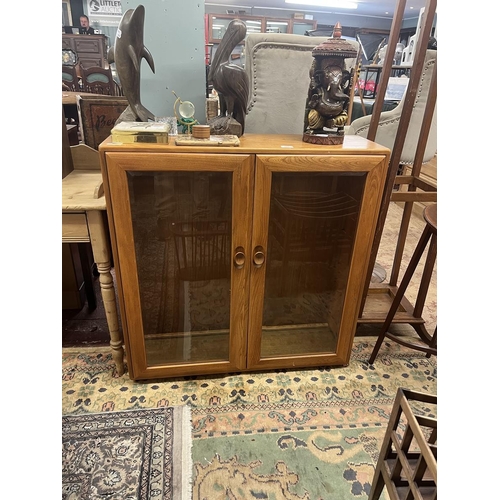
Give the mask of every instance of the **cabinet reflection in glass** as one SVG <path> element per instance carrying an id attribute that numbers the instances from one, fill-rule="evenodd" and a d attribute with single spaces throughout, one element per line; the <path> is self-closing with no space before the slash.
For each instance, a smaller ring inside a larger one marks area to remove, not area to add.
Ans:
<path id="1" fill-rule="evenodd" d="M 131 198 L 132 223 L 147 362 L 149 366 L 170 363 L 229 360 L 229 340 L 232 206 L 232 174 L 228 172 L 173 172 L 128 172 L 129 194 Z"/>
<path id="2" fill-rule="evenodd" d="M 352 253 L 365 181 L 364 174 L 322 173 L 273 173 L 269 225 L 261 353 L 262 357 L 335 352 L 345 296 Z"/>

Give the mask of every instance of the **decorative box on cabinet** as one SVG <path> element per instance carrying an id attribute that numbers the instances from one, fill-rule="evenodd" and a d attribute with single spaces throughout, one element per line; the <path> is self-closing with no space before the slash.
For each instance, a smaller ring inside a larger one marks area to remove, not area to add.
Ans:
<path id="1" fill-rule="evenodd" d="M 320 146 L 303 143 L 300 135 L 269 135 L 248 134 L 240 137 L 240 147 L 217 147 L 135 144 L 113 144 L 110 137 L 99 145 L 130 378 L 141 379 L 281 368 L 348 365 L 358 314 L 390 151 L 359 136 L 346 136 L 343 146 Z"/>

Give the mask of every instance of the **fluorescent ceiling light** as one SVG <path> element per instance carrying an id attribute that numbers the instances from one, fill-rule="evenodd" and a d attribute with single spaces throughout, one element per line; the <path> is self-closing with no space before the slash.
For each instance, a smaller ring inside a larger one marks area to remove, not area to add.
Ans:
<path id="1" fill-rule="evenodd" d="M 315 6 L 324 7 L 338 8 L 353 9 L 357 9 L 357 4 L 355 1 L 333 0 L 285 0 L 285 3 Z"/>

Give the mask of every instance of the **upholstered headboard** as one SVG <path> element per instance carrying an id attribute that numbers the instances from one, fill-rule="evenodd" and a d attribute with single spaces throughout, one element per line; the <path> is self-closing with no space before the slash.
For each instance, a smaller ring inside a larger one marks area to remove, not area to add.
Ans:
<path id="1" fill-rule="evenodd" d="M 309 71 L 313 62 L 312 49 L 329 38 L 289 34 L 263 33 L 252 33 L 247 36 L 245 47 L 245 69 L 249 77 L 250 91 L 247 115 L 245 122 L 245 133 L 286 134 L 302 134 L 304 126 L 304 117 L 309 84 Z M 346 64 L 348 68 L 355 64 L 356 59 L 347 59 Z M 356 41 L 351 43 L 358 45 Z"/>
<path id="2" fill-rule="evenodd" d="M 400 161 L 403 164 L 413 164 L 420 134 L 432 77 L 437 61 L 437 50 L 427 50 L 420 80 Z M 385 111 L 381 113 L 376 135 L 375 142 L 387 147 L 393 149 L 401 117 L 405 97 L 404 95 L 398 106 L 389 111 Z M 430 161 L 437 152 L 437 108 L 435 107 L 424 155 L 423 163 Z M 354 120 L 349 127 L 346 127 L 345 133 L 350 135 L 355 134 L 363 137 L 367 137 L 372 115 L 367 115 Z"/>
<path id="3" fill-rule="evenodd" d="M 303 134 L 305 108 L 309 83 L 309 71 L 313 60 L 312 49 L 328 38 L 289 34 L 256 33 L 247 35 L 245 46 L 245 69 L 249 77 L 250 91 L 247 115 L 245 122 L 245 133 L 286 134 Z"/>

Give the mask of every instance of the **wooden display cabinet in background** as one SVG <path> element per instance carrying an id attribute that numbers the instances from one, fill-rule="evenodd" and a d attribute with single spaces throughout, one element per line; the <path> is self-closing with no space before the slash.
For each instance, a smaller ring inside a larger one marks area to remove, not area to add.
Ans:
<path id="1" fill-rule="evenodd" d="M 248 134 L 241 137 L 239 147 L 177 146 L 173 144 L 113 144 L 110 138 L 99 145 L 130 378 L 142 379 L 282 368 L 348 365 L 361 299 L 390 153 L 386 148 L 356 136 L 346 136 L 343 146 L 320 146 L 303 143 L 300 135 L 267 135 Z"/>
<path id="2" fill-rule="evenodd" d="M 107 60 L 107 53 L 106 36 L 102 34 L 92 35 L 93 36 L 74 34 L 62 34 L 62 49 L 72 49 L 78 56 L 78 61 L 81 66 L 85 68 L 99 66 L 97 67 L 108 68 L 109 66 Z"/>
<path id="3" fill-rule="evenodd" d="M 254 32 L 289 33 L 304 35 L 306 31 L 316 29 L 317 25 L 317 21 L 313 20 L 276 18 L 257 16 L 214 14 L 207 14 L 208 18 L 208 39 L 209 43 L 219 44 L 229 24 L 234 19 L 240 19 L 245 22 L 247 29 L 247 34 Z"/>

